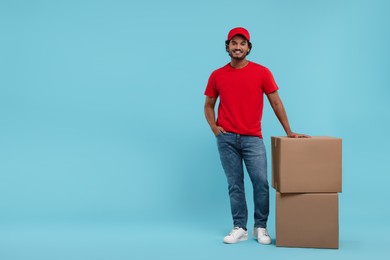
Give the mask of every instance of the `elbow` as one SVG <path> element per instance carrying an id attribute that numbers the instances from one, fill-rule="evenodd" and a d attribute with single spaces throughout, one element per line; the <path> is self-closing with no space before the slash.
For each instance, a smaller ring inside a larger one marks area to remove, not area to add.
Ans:
<path id="1" fill-rule="evenodd" d="M 215 104 L 216 103 L 206 102 L 205 101 L 204 108 L 205 112 L 207 110 L 214 110 Z"/>
<path id="2" fill-rule="evenodd" d="M 281 102 L 274 102 L 270 104 L 272 105 L 270 106 L 274 109 L 272 110 L 276 110 L 280 108 L 282 104 Z"/>
<path id="3" fill-rule="evenodd" d="M 214 112 L 214 108 L 213 107 L 209 105 L 205 105 L 204 108 L 204 113 L 207 114 L 211 112 Z"/>

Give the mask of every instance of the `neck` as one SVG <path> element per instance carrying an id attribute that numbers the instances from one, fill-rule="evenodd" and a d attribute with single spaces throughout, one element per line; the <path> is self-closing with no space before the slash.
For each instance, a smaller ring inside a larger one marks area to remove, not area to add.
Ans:
<path id="1" fill-rule="evenodd" d="M 240 60 L 238 59 L 231 59 L 230 65 L 235 68 L 238 69 L 245 67 L 248 63 L 249 61 L 245 59 Z"/>

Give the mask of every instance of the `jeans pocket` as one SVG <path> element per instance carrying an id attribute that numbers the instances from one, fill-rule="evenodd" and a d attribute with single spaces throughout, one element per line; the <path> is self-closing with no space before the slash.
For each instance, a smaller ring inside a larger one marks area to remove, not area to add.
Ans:
<path id="1" fill-rule="evenodd" d="M 215 137 L 217 138 L 222 135 L 222 132 L 219 132 Z"/>

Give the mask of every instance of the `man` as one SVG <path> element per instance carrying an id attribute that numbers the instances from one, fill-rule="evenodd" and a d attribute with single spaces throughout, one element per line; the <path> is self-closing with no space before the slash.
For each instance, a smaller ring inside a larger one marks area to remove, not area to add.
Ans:
<path id="1" fill-rule="evenodd" d="M 269 187 L 267 177 L 267 165 L 265 148 L 262 137 L 261 124 L 263 105 L 263 94 L 266 94 L 271 106 L 284 129 L 288 137 L 308 137 L 308 136 L 292 132 L 283 104 L 278 94 L 278 88 L 271 73 L 266 67 L 247 60 L 246 56 L 250 53 L 252 46 L 249 33 L 245 28 L 240 27 L 230 30 L 225 44 L 226 50 L 231 58 L 230 63 L 214 71 L 209 78 L 205 92 L 206 98 L 204 108 L 206 118 L 216 138 L 221 162 L 227 178 L 234 228 L 224 239 L 224 243 L 234 243 L 248 239 L 247 222 L 248 215 L 245 195 L 243 161 L 253 186 L 254 204 L 254 225 L 253 234 L 260 244 L 271 244 L 271 239 L 267 231 L 266 226 L 269 213 Z M 217 122 L 214 109 L 218 96 L 220 99 Z"/>

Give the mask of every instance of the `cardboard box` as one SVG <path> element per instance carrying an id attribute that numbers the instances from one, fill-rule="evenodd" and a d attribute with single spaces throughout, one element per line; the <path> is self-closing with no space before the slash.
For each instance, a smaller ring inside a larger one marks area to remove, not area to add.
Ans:
<path id="1" fill-rule="evenodd" d="M 281 137 L 271 137 L 272 155 L 272 186 L 278 191 L 282 193 L 300 193 L 323 192 L 342 192 L 342 139 L 331 137 L 295 138 Z"/>
<path id="2" fill-rule="evenodd" d="M 338 193 L 316 193 L 294 194 L 284 194 L 277 192 L 276 195 L 276 246 L 287 247 L 299 247 L 322 248 L 339 248 L 339 233 L 338 210 Z"/>

